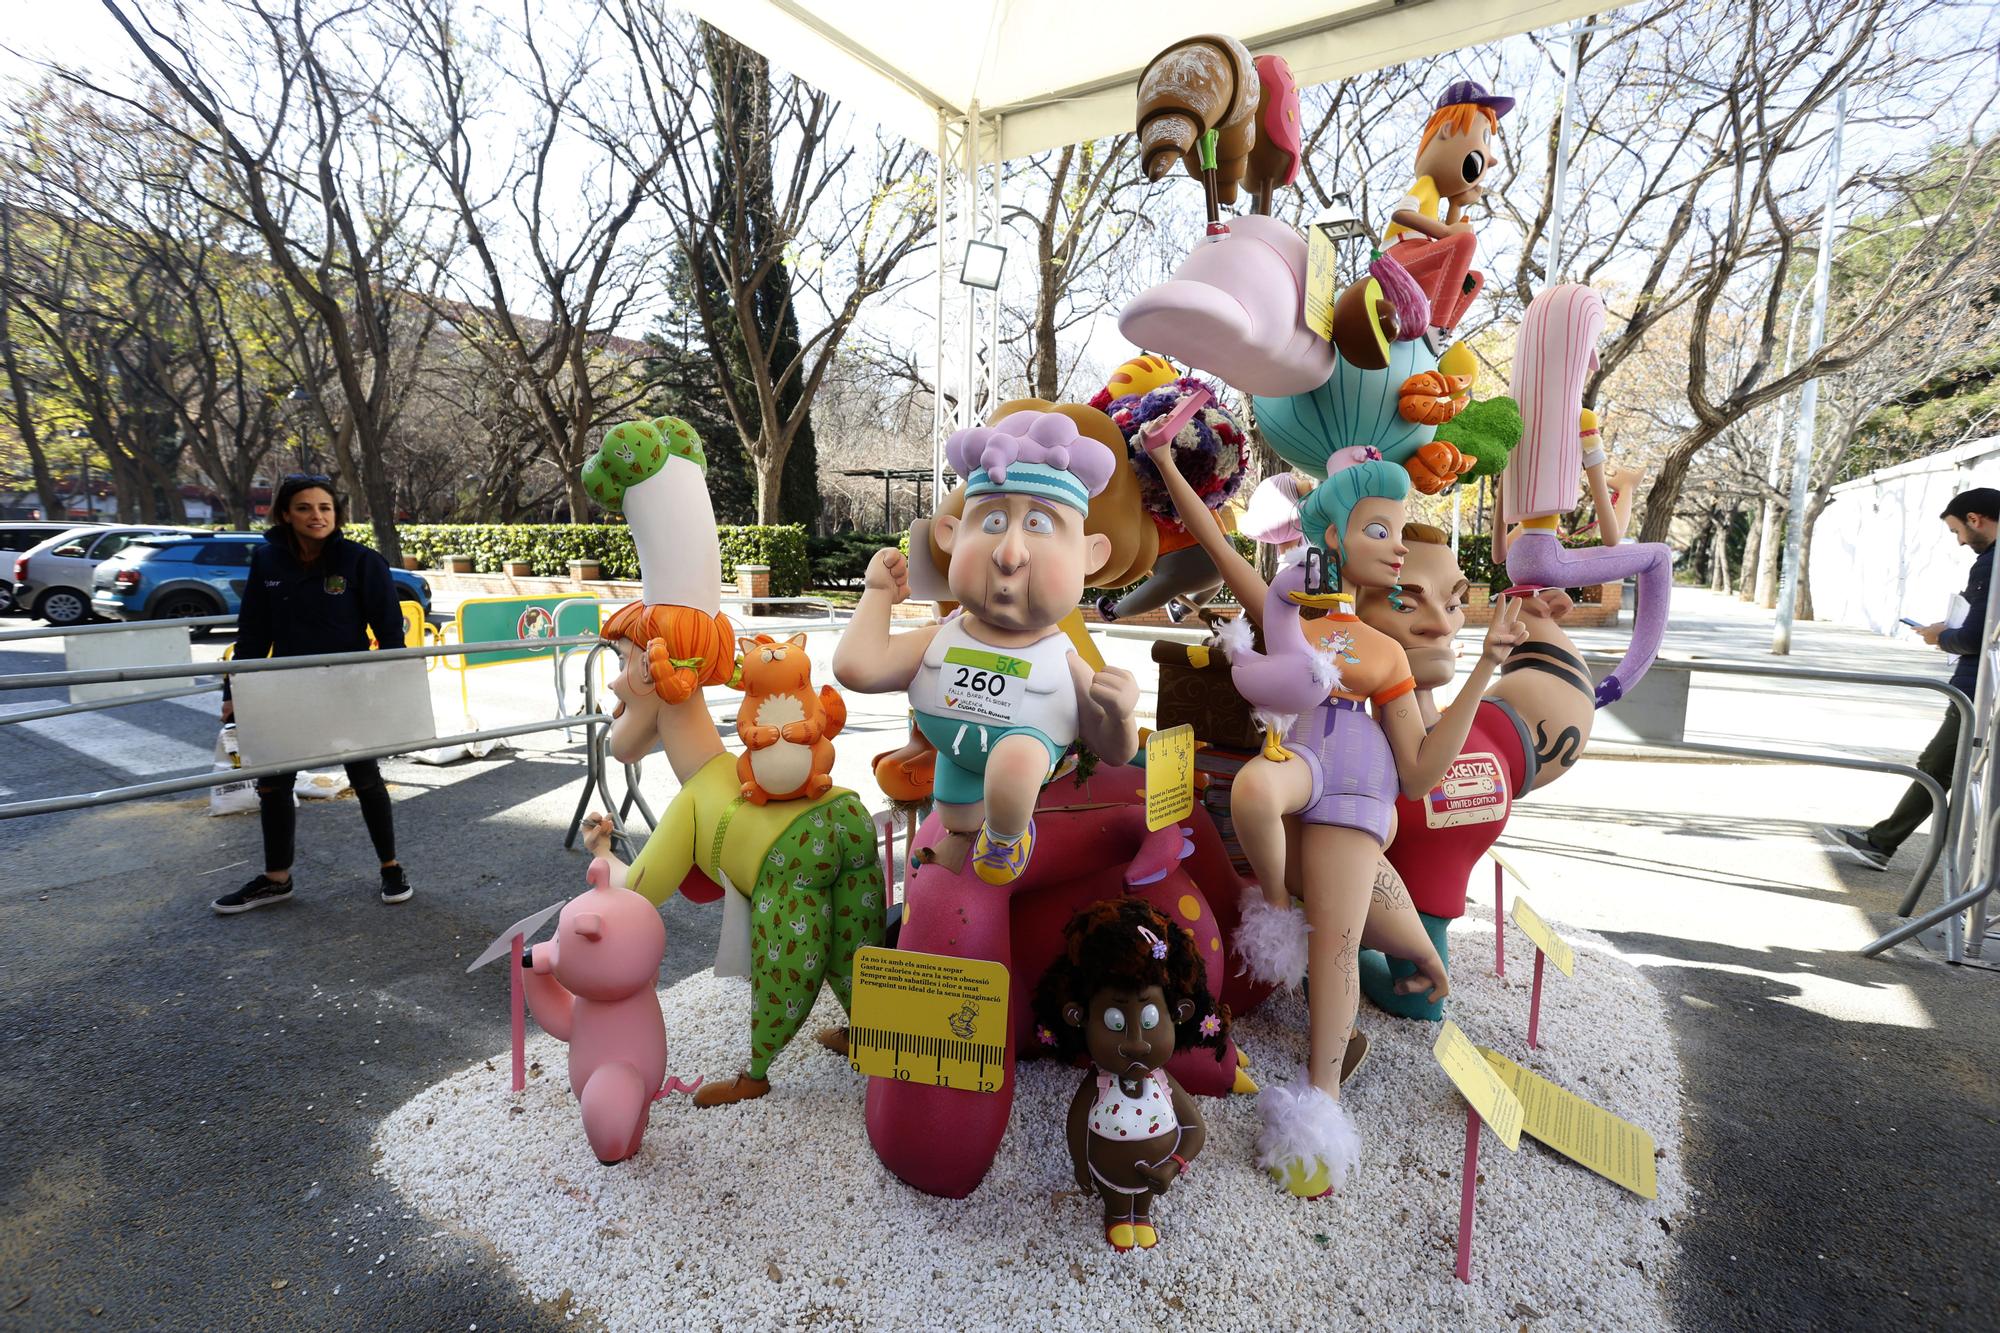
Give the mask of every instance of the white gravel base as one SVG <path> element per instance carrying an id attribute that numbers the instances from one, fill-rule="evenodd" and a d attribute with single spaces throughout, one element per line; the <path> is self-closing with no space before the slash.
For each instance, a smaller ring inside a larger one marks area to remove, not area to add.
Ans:
<path id="1" fill-rule="evenodd" d="M 1507 980 L 1492 976 L 1491 916 L 1478 910 L 1452 928 L 1453 1017 L 1471 1037 L 1648 1128 L 1658 1145 L 1659 1201 L 1643 1201 L 1526 1139 L 1514 1155 L 1484 1136 L 1471 1286 L 1452 1277 L 1465 1107 L 1429 1054 L 1436 1028 L 1362 1008 L 1372 1055 L 1343 1098 L 1365 1135 L 1361 1167 L 1339 1194 L 1310 1204 L 1286 1196 L 1252 1165 L 1257 1118 L 1253 1097 L 1203 1103 L 1211 1137 L 1192 1174 L 1156 1206 L 1161 1246 L 1119 1255 L 1103 1242 L 1099 1201 L 1076 1193 L 1060 1125 L 1079 1073 L 1038 1061 L 1023 1068 L 1010 1129 L 985 1183 L 967 1200 L 934 1199 L 907 1188 L 876 1161 L 864 1134 L 862 1080 L 808 1036 L 840 1015 L 829 995 L 772 1069 L 773 1093 L 758 1102 L 704 1112 L 679 1095 L 656 1105 L 641 1155 L 612 1169 L 593 1159 L 565 1081 L 565 1050 L 546 1036 L 531 1035 L 529 1055 L 543 1070 L 517 1098 L 507 1090 L 505 1051 L 428 1089 L 387 1117 L 377 1134 L 378 1168 L 428 1214 L 490 1241 L 540 1300 L 569 1296 L 571 1313 L 615 1329 L 1207 1329 L 1292 1327 L 1658 1329 L 1671 1326 L 1662 1291 L 1676 1250 L 1666 1226 L 1686 1208 L 1681 1159 L 1681 1078 L 1659 994 L 1599 937 L 1576 931 L 1577 977 L 1547 971 L 1539 1052 L 1524 1045 L 1532 947 L 1510 926 Z M 746 1047 L 747 984 L 702 973 L 664 991 L 672 1070 L 683 1077 L 734 1071 Z M 1296 997 L 1276 999 L 1235 1029 L 1258 1074 L 1285 1077 L 1304 1059 L 1305 1009 Z"/>

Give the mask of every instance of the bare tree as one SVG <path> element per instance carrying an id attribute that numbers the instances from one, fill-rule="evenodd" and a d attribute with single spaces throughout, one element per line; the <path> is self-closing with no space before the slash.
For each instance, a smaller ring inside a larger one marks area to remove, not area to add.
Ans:
<path id="1" fill-rule="evenodd" d="M 726 369 L 723 397 L 756 474 L 758 521 L 778 520 L 780 484 L 793 443 L 807 426 L 813 400 L 850 327 L 868 302 L 900 282 L 904 262 L 932 234 L 936 204 L 925 171 L 928 156 L 897 140 L 854 143 L 836 103 L 796 77 L 774 73 L 764 58 L 705 25 L 689 25 L 655 0 L 620 0 L 617 22 L 646 97 L 647 133 L 668 148 L 669 168 L 650 188 L 689 271 L 688 296 L 697 306 L 699 335 L 718 368 Z"/>
<path id="2" fill-rule="evenodd" d="M 399 351 L 420 343 L 423 337 L 399 336 L 399 325 L 413 318 L 408 293 L 429 290 L 448 265 L 456 237 L 428 226 L 417 210 L 421 186 L 378 111 L 405 53 L 355 22 L 356 6 L 337 8 L 307 0 L 239 0 L 210 14 L 203 42 L 165 28 L 151 15 L 134 16 L 129 0 L 102 1 L 139 53 L 206 131 L 195 141 L 230 189 L 212 199 L 259 235 L 278 273 L 308 318 L 324 330 L 340 407 L 316 398 L 344 465 L 354 467 L 382 554 L 397 560 L 396 505 L 385 462 Z M 155 115 L 152 108 L 76 74 L 70 76 L 98 93 Z M 209 53 L 233 50 L 245 57 L 234 69 L 217 69 Z M 173 121 L 159 115 L 163 131 L 174 133 Z"/>
<path id="3" fill-rule="evenodd" d="M 1821 348 L 1776 371 L 1790 293 L 1812 262 L 1833 101 L 1846 89 L 1850 134 L 1981 122 L 1986 112 L 1965 107 L 1963 81 L 1991 51 L 1976 33 L 1955 46 L 1935 7 L 1908 0 L 1778 1 L 1719 11 L 1661 0 L 1612 32 L 1585 39 L 1571 178 L 1581 188 L 1565 222 L 1566 273 L 1577 281 L 1601 283 L 1636 269 L 1628 300 L 1617 303 L 1587 402 L 1669 315 L 1685 309 L 1688 423 L 1660 457 L 1639 537 L 1664 540 L 1693 459 L 1737 422 L 1806 382 L 1853 366 L 1935 305 L 1963 297 L 1966 259 L 1986 243 L 1996 220 L 1976 187 L 1992 167 L 1991 142 L 1966 154 L 1957 188 L 1947 193 L 1919 240 L 1827 330 Z M 1544 186 L 1531 212 L 1504 178 L 1490 196 L 1525 237 L 1508 284 L 1520 304 L 1544 283 L 1542 242 L 1551 221 L 1555 128 L 1545 138 Z M 1722 324 L 1733 309 L 1754 309 L 1753 354 L 1730 374 L 1719 374 L 1710 354 Z M 1906 190 L 1920 164 L 1852 174 L 1842 185 L 1849 210 Z"/>
<path id="4" fill-rule="evenodd" d="M 64 513 L 64 503 L 44 441 L 36 401 L 47 381 L 33 376 L 12 325 L 13 298 L 10 294 L 18 289 L 20 279 L 19 238 L 15 205 L 5 192 L 0 192 L 0 371 L 6 375 L 6 389 L 15 429 L 29 458 L 31 472 L 43 513 L 52 516 Z"/>
<path id="5" fill-rule="evenodd" d="M 669 140 L 652 134 L 629 136 L 619 104 L 632 94 L 622 51 L 605 52 L 594 24 L 573 32 L 543 27 L 532 4 L 523 4 L 516 26 L 471 27 L 451 0 L 398 0 L 394 41 L 410 35 L 409 57 L 424 83 L 421 100 L 393 97 L 384 104 L 400 135 L 442 188 L 476 266 L 476 277 L 451 284 L 460 299 L 439 307 L 465 345 L 515 388 L 532 443 L 516 471 L 546 454 L 564 478 L 570 516 L 580 521 L 588 512 L 579 471 L 605 418 L 630 410 L 640 390 L 630 357 L 607 353 L 605 342 L 615 328 L 634 319 L 646 294 L 657 289 L 659 242 L 635 243 L 638 218 L 668 161 Z M 518 124 L 511 145 L 483 128 L 503 104 Z M 494 236 L 504 230 L 511 245 L 504 253 Z"/>
<path id="6" fill-rule="evenodd" d="M 1038 154 L 1008 166 L 1007 191 L 1025 199 L 1004 209 L 1003 223 L 1025 235 L 1032 248 L 1032 303 L 1012 340 L 1022 346 L 1030 395 L 1054 402 L 1073 388 L 1068 382 L 1082 348 L 1071 347 L 1066 367 L 1062 336 L 1107 308 L 1116 308 L 1136 292 L 1134 264 L 1115 260 L 1141 246 L 1143 235 L 1155 227 L 1148 205 L 1175 182 L 1148 182 L 1134 149 L 1134 135 L 1122 135 Z"/>

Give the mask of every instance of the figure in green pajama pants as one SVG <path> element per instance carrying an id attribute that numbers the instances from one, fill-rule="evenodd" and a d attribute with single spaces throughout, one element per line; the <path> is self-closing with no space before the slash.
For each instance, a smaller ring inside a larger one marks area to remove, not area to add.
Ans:
<path id="1" fill-rule="evenodd" d="M 595 812 L 582 824 L 588 849 L 613 861 L 613 878 L 658 905 L 686 886 L 692 898 L 727 893 L 725 944 L 738 949 L 753 982 L 752 1059 L 734 1079 L 705 1081 L 694 1101 L 709 1107 L 764 1095 L 769 1062 L 797 1032 L 825 979 L 846 1006 L 855 949 L 881 941 L 885 900 L 870 818 L 853 793 L 836 787 L 816 798 L 755 804 L 744 797 L 734 755 L 726 751 L 702 690 L 732 681 L 738 637 L 719 609 L 717 537 L 700 441 L 684 422 L 663 418 L 615 426 L 585 470 L 586 488 L 605 507 L 624 514 L 639 555 L 644 594 L 606 619 L 599 636 L 618 653 L 608 684 L 616 703 L 605 739 L 612 758 L 628 765 L 661 748 L 681 786 L 628 871 L 609 854 L 614 821 Z"/>
<path id="2" fill-rule="evenodd" d="M 885 923 L 884 888 L 874 842 L 874 824 L 855 796 L 847 795 L 798 818 L 773 846 L 749 898 L 752 910 L 750 963 L 753 992 L 751 1056 L 746 1072 L 750 1080 L 763 1083 L 770 1060 L 795 1036 L 811 1009 L 824 980 L 845 1011 L 849 1006 L 855 950 L 881 942 Z"/>
<path id="3" fill-rule="evenodd" d="M 881 942 L 885 923 L 885 897 L 872 820 L 853 792 L 836 788 L 816 800 L 754 804 L 742 796 L 732 755 L 719 751 L 683 784 L 627 873 L 625 884 L 657 904 L 664 903 L 692 875 L 703 876 L 749 900 L 749 971 L 753 991 L 750 1061 L 734 1080 L 706 1082 L 694 1100 L 708 1107 L 761 1096 L 768 1091 L 768 1064 L 796 1034 L 812 1008 L 822 982 L 831 985 L 844 1010 L 848 1004 L 855 950 Z M 587 845 L 594 854 L 609 856 L 610 822 L 594 815 L 586 824 Z"/>

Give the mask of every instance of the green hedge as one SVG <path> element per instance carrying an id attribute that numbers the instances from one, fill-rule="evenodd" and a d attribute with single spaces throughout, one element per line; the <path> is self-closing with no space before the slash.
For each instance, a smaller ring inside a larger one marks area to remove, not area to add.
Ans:
<path id="1" fill-rule="evenodd" d="M 860 583 L 874 554 L 884 548 L 906 549 L 908 535 L 906 531 L 901 533 L 857 532 L 827 536 L 806 536 L 806 545 L 811 587 L 852 587 Z"/>
<path id="2" fill-rule="evenodd" d="M 535 576 L 556 577 L 567 575 L 570 560 L 597 559 L 605 578 L 634 579 L 639 577 L 637 556 L 629 528 L 622 524 L 403 524 L 397 529 L 403 552 L 427 568 L 441 568 L 444 554 L 470 554 L 477 572 L 498 573 L 506 560 L 527 560 Z M 735 565 L 745 563 L 769 564 L 773 596 L 792 596 L 804 593 L 808 571 L 805 530 L 800 525 L 777 526 L 718 526 L 721 561 L 718 577 L 733 586 Z M 343 530 L 348 537 L 372 545 L 373 534 L 365 525 L 351 524 Z"/>
<path id="3" fill-rule="evenodd" d="M 806 536 L 803 526 L 793 524 L 780 526 L 719 526 L 721 563 L 726 581 L 733 582 L 735 566 L 739 564 L 766 564 L 771 568 L 770 587 L 772 596 L 795 596 L 803 593 L 807 586 L 808 566 Z"/>

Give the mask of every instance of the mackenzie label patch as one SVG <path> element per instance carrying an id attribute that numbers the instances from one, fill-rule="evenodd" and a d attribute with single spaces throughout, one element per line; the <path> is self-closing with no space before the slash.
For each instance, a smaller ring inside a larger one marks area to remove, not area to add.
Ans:
<path id="1" fill-rule="evenodd" d="M 1507 789 L 1504 771 L 1496 755 L 1488 753 L 1463 753 L 1453 764 L 1439 785 L 1428 793 L 1424 802 L 1426 827 L 1436 829 L 1505 820 L 1510 808 L 1510 795 Z"/>

